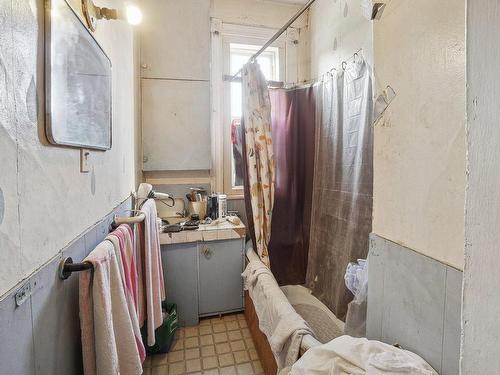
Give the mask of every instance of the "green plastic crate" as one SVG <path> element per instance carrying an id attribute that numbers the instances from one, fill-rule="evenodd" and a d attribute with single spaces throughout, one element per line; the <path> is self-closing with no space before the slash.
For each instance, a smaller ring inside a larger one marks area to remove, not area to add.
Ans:
<path id="1" fill-rule="evenodd" d="M 162 305 L 163 311 L 167 313 L 162 325 L 155 330 L 155 346 L 148 346 L 145 344 L 146 349 L 146 353 L 151 355 L 164 353 L 168 353 L 173 342 L 178 325 L 177 308 L 176 304 L 164 303 Z M 145 324 L 142 330 L 143 343 L 147 342 L 147 330 L 146 328 L 147 324 Z"/>

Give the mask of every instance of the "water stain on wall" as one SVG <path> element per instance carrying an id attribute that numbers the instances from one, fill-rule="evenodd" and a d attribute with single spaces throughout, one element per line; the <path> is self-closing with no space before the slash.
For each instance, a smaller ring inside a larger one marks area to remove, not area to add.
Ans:
<path id="1" fill-rule="evenodd" d="M 28 117 L 31 122 L 36 123 L 37 119 L 37 109 L 36 88 L 35 79 L 34 75 L 32 75 L 31 80 L 26 93 L 26 105 L 27 113 Z"/>
<path id="2" fill-rule="evenodd" d="M 343 13 L 344 17 L 347 17 L 349 12 L 349 8 L 347 2 L 345 4 Z"/>
<path id="3" fill-rule="evenodd" d="M 4 216 L 5 206 L 5 204 L 3 192 L 1 188 L 0 189 L 0 224 L 2 224 Z"/>
<path id="4" fill-rule="evenodd" d="M 96 178 L 94 168 L 92 168 L 91 175 L 91 191 L 92 195 L 95 195 L 96 189 Z"/>

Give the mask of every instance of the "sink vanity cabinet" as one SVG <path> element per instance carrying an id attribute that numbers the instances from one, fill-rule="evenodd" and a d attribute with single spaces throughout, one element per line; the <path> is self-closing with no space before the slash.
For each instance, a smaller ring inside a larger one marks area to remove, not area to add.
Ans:
<path id="1" fill-rule="evenodd" d="M 179 321 L 182 326 L 196 325 L 201 317 L 216 315 L 243 310 L 244 304 L 243 284 L 241 274 L 244 268 L 245 229 L 242 225 L 232 229 L 219 229 L 201 230 L 160 235 L 163 268 L 167 301 L 177 304 Z"/>

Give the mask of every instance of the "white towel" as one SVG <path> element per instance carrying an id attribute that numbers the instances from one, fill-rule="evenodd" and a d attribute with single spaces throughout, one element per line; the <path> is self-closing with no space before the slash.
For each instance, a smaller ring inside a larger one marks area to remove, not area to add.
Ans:
<path id="1" fill-rule="evenodd" d="M 278 371 L 287 366 L 291 366 L 298 358 L 300 354 L 300 348 L 303 336 L 309 334 L 313 334 L 311 329 L 300 315 L 295 311 L 278 285 L 271 271 L 260 261 L 252 261 L 247 266 L 243 274 L 245 289 L 248 290 L 253 302 L 259 321 L 259 328 L 267 337 L 277 363 Z"/>
<path id="2" fill-rule="evenodd" d="M 85 260 L 93 263 L 93 271 L 89 270 L 81 273 L 79 280 L 79 299 L 84 371 L 86 375 L 109 374 L 137 375 L 142 374 L 142 366 L 127 305 L 119 268 L 116 257 L 113 244 L 109 241 L 105 240 L 92 251 Z"/>
<path id="3" fill-rule="evenodd" d="M 161 303 L 165 298 L 165 294 L 163 274 L 158 227 L 157 222 L 157 211 L 154 199 L 148 199 L 143 205 L 141 210 L 146 216 L 144 223 L 144 239 L 142 252 L 143 272 L 142 276 L 145 287 L 145 298 L 147 322 L 147 343 L 150 347 L 155 344 L 155 329 L 159 327 L 162 323 L 162 312 Z"/>

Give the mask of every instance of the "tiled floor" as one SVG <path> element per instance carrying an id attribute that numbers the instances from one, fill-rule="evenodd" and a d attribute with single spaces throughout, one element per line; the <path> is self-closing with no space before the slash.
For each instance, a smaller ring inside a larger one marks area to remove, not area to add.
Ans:
<path id="1" fill-rule="evenodd" d="M 263 370 L 243 314 L 232 314 L 217 318 L 203 319 L 198 326 L 178 329 L 177 338 L 168 354 L 151 356 L 147 358 L 144 367 L 144 375 L 176 375 L 180 374 L 227 375 L 242 375 L 263 374 Z"/>

